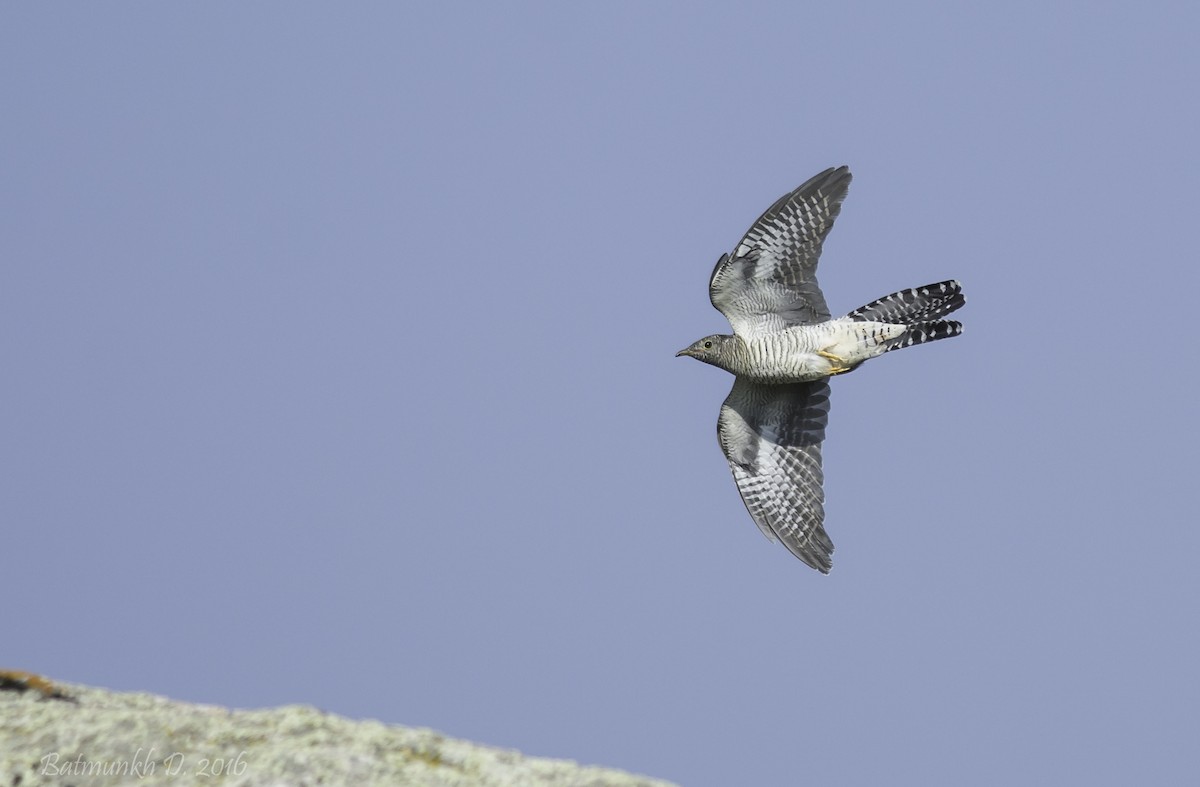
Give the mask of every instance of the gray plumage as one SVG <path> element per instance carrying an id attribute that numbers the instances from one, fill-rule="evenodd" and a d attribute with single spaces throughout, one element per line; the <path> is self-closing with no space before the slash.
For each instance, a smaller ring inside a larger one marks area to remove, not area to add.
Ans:
<path id="1" fill-rule="evenodd" d="M 865 361 L 892 350 L 959 335 L 961 323 L 939 319 L 965 304 L 958 281 L 948 281 L 893 293 L 833 320 L 815 276 L 823 242 L 839 213 L 852 177 L 846 166 L 825 170 L 775 202 L 752 226 L 731 254 L 721 255 L 710 278 L 710 302 L 729 319 L 734 335 L 709 335 L 679 352 L 736 374 L 734 386 L 720 409 L 717 435 L 747 510 L 766 537 L 780 540 L 796 557 L 823 573 L 829 573 L 834 546 L 824 530 L 822 447 L 829 410 L 829 377 L 854 370 Z"/>
<path id="2" fill-rule="evenodd" d="M 823 527 L 824 501 L 821 449 L 828 417 L 830 384 L 825 380 L 788 384 L 760 384 L 739 376 L 721 407 L 718 422 L 718 440 L 729 463 L 744 504 L 761 531 L 769 540 L 779 539 L 797 558 L 826 574 L 830 571 L 833 546 Z"/>

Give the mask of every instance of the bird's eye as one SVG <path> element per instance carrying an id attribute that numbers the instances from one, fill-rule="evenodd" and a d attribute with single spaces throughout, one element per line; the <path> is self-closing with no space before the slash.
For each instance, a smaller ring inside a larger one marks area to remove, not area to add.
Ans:
<path id="1" fill-rule="evenodd" d="M 713 344 L 712 341 L 705 341 L 703 345 L 705 349 L 711 349 Z"/>

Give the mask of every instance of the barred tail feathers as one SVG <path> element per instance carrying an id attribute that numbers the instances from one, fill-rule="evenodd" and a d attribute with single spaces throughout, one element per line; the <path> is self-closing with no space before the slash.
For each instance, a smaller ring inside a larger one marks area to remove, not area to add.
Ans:
<path id="1" fill-rule="evenodd" d="M 950 280 L 942 282 L 899 291 L 875 300 L 847 314 L 847 318 L 856 321 L 881 322 L 914 326 L 925 324 L 959 324 L 955 323 L 937 323 L 937 318 L 947 315 L 964 305 L 965 301 L 958 281 Z M 944 333 L 909 343 L 914 344 L 954 335 L 959 333 Z"/>
<path id="2" fill-rule="evenodd" d="M 886 349 L 885 352 L 956 336 L 962 334 L 962 323 L 955 321 L 945 321 L 938 320 L 910 324 L 906 333 L 892 341 Z"/>

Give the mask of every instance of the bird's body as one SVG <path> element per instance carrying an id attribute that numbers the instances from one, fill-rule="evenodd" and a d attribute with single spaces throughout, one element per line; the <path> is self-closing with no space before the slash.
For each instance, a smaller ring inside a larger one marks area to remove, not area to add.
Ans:
<path id="1" fill-rule="evenodd" d="M 732 254 L 721 256 L 710 279 L 710 300 L 730 321 L 735 334 L 707 336 L 679 352 L 736 374 L 735 385 L 719 411 L 718 438 L 746 507 L 765 536 L 779 540 L 802 561 L 826 574 L 830 570 L 833 545 L 824 530 L 822 448 L 829 407 L 829 377 L 847 372 L 888 351 L 959 335 L 961 324 L 939 319 L 961 307 L 965 300 L 956 280 L 896 292 L 832 320 L 815 275 L 823 241 L 839 212 L 851 178 L 847 167 L 827 169 L 777 201 L 755 222 Z"/>
<path id="2" fill-rule="evenodd" d="M 738 336 L 724 337 L 716 354 L 696 355 L 697 359 L 710 363 L 754 382 L 780 384 L 813 381 L 848 371 L 861 363 L 886 351 L 888 342 L 906 333 L 905 326 L 878 322 L 857 322 L 844 318 L 812 325 L 794 326 L 775 333 L 754 336 L 747 339 Z"/>

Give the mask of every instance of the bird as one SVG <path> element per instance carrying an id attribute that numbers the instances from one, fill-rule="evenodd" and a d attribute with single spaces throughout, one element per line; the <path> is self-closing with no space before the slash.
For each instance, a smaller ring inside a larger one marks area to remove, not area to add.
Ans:
<path id="1" fill-rule="evenodd" d="M 709 287 L 710 303 L 728 319 L 734 334 L 706 336 L 677 353 L 734 373 L 734 385 L 718 412 L 718 440 L 746 509 L 765 537 L 780 541 L 795 557 L 825 575 L 831 571 L 834 546 L 825 529 L 822 450 L 829 415 L 830 378 L 852 372 L 868 360 L 890 351 L 961 335 L 961 322 L 940 319 L 965 305 L 960 282 L 951 280 L 895 292 L 833 319 L 815 275 L 824 241 L 840 212 L 852 178 L 847 165 L 826 169 L 778 199 L 755 221 L 732 252 L 721 255 L 712 271 Z"/>

